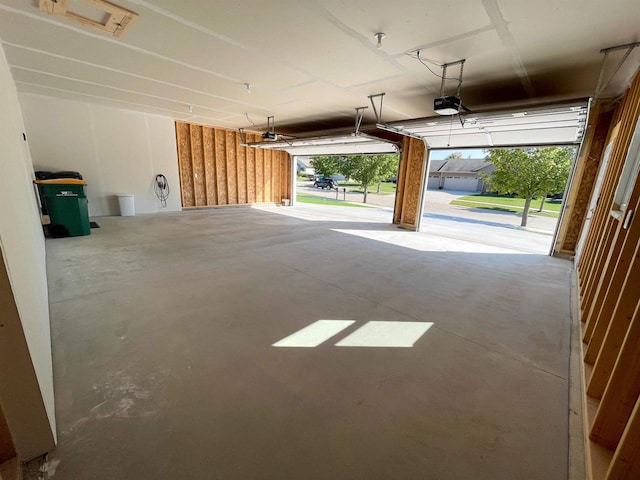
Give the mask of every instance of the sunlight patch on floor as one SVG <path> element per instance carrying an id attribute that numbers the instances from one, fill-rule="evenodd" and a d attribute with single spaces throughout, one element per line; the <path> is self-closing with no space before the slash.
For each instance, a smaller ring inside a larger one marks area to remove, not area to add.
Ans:
<path id="1" fill-rule="evenodd" d="M 342 347 L 392 347 L 397 348 L 401 347 L 408 348 L 412 347 L 429 329 L 434 323 L 428 322 L 410 322 L 388 321 L 370 321 L 357 330 L 338 342 L 335 346 Z"/>
<path id="2" fill-rule="evenodd" d="M 527 253 L 520 250 L 512 249 L 481 243 L 481 238 L 476 242 L 468 241 L 460 239 L 455 239 L 448 237 L 408 231 L 361 230 L 341 229 L 333 229 L 333 231 L 356 236 L 386 243 L 419 251 L 431 251 L 477 253 L 506 254 L 520 254 Z"/>
<path id="3" fill-rule="evenodd" d="M 315 347 L 323 343 L 354 323 L 356 322 L 352 320 L 318 320 L 310 325 L 292 334 L 273 344 L 274 347 L 304 347 L 308 348 Z"/>
<path id="4" fill-rule="evenodd" d="M 342 347 L 413 347 L 414 343 L 434 324 L 430 322 L 378 321 L 369 321 L 355 331 L 336 343 L 335 346 Z M 352 320 L 319 320 L 273 344 L 274 347 L 287 347 L 312 348 L 320 345 L 356 322 Z"/>

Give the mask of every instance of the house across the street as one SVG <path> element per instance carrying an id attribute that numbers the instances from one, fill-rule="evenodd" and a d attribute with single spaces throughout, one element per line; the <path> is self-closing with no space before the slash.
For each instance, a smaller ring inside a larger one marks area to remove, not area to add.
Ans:
<path id="1" fill-rule="evenodd" d="M 465 191 L 472 192 L 484 190 L 485 184 L 481 174 L 484 173 L 489 174 L 495 170 L 495 166 L 489 161 L 483 158 L 478 159 L 474 159 L 454 158 L 456 159 L 435 160 L 431 160 L 427 188 L 430 189 L 439 189 Z"/>
<path id="2" fill-rule="evenodd" d="M 311 157 L 307 156 L 296 156 L 297 172 L 298 175 L 312 175 L 316 172 L 311 164 Z"/>

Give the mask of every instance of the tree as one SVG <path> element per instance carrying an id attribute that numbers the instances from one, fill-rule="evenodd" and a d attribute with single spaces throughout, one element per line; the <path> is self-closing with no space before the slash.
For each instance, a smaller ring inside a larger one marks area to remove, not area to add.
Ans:
<path id="1" fill-rule="evenodd" d="M 530 207 L 532 199 L 537 196 L 546 197 L 546 193 L 558 192 L 564 189 L 570 170 L 575 150 L 569 147 L 551 147 L 549 148 L 522 148 L 490 150 L 487 159 L 497 168 L 493 173 L 485 178 L 491 189 L 503 193 L 513 193 L 525 199 L 525 203 L 522 218 L 521 226 L 526 226 Z"/>
<path id="2" fill-rule="evenodd" d="M 341 161 L 341 157 L 331 156 L 313 156 L 310 162 L 314 169 L 316 174 L 320 174 L 325 177 L 330 177 L 334 175 L 340 171 Z"/>
<path id="3" fill-rule="evenodd" d="M 451 153 L 445 157 L 445 160 L 456 159 L 458 159 L 462 158 L 462 153 L 457 151 Z"/>
<path id="4" fill-rule="evenodd" d="M 385 178 L 392 176 L 397 170 L 398 160 L 398 155 L 392 154 L 378 155 L 352 155 L 343 157 L 340 171 L 346 176 L 351 178 L 362 185 L 364 192 L 363 204 L 367 202 L 368 186 Z"/>

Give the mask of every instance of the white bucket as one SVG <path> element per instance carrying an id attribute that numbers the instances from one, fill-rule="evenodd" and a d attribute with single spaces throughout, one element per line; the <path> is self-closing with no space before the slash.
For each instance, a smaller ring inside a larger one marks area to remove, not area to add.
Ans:
<path id="1" fill-rule="evenodd" d="M 135 216 L 134 195 L 126 194 L 117 194 L 120 210 L 121 216 Z"/>
<path id="2" fill-rule="evenodd" d="M 282 206 L 290 206 L 290 199 L 282 199 Z"/>

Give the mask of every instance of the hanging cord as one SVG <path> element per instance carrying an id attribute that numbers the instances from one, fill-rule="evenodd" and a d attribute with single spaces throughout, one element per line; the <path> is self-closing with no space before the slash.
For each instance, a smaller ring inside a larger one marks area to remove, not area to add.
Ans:
<path id="1" fill-rule="evenodd" d="M 156 196 L 159 200 L 163 208 L 166 208 L 167 204 L 167 200 L 169 196 L 170 191 L 168 181 L 163 174 L 159 174 L 155 176 L 154 185 L 154 192 Z"/>

